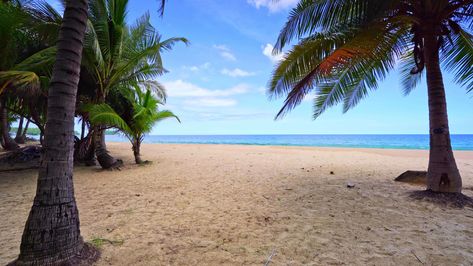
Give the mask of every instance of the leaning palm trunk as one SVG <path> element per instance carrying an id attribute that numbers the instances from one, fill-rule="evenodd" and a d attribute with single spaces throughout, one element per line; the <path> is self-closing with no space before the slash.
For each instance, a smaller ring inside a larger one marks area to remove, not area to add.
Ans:
<path id="1" fill-rule="evenodd" d="M 25 137 L 24 139 L 22 132 L 23 134 L 23 129 L 24 117 L 22 117 L 19 119 L 19 123 L 15 138 L 15 142 L 19 144 L 24 144 L 25 142 Z"/>
<path id="2" fill-rule="evenodd" d="M 44 143 L 44 152 L 40 166 L 38 178 L 36 195 L 23 233 L 18 260 L 12 263 L 18 265 L 78 265 L 81 261 L 86 260 L 90 262 L 98 258 L 98 252 L 83 242 L 80 232 L 79 215 L 74 195 L 73 178 L 73 139 L 75 104 L 80 70 L 83 42 L 87 21 L 87 0 L 67 0 L 66 6 L 57 46 L 57 55 L 49 90 L 47 119 Z"/>
<path id="3" fill-rule="evenodd" d="M 427 79 L 429 112 L 430 134 L 430 152 L 427 179 L 427 189 L 438 192 L 461 192 L 462 184 L 461 177 L 455 161 L 451 145 L 445 93 L 442 75 L 439 63 L 439 48 L 437 39 L 433 34 L 425 36 L 425 43 L 424 54 Z"/>
<path id="4" fill-rule="evenodd" d="M 94 140 L 95 154 L 97 158 L 97 160 L 102 168 L 107 169 L 111 169 L 116 168 L 122 165 L 122 161 L 116 159 L 110 155 L 106 147 L 105 138 L 105 129 L 101 126 L 96 125 L 98 126 L 94 126 L 94 132 L 93 136 Z"/>
<path id="5" fill-rule="evenodd" d="M 22 139 L 24 139 L 26 143 L 26 138 L 26 137 L 29 126 L 30 121 L 28 118 L 26 124 L 24 127 L 22 134 Z"/>
<path id="6" fill-rule="evenodd" d="M 96 165 L 95 152 L 93 140 L 93 136 L 92 132 L 88 132 L 90 133 L 85 137 L 81 139 L 76 139 L 76 141 L 74 145 L 74 161 L 79 163 L 83 163 L 87 166 L 92 166 Z"/>
<path id="7" fill-rule="evenodd" d="M 0 131 L 1 137 L 1 144 L 5 150 L 9 150 L 9 151 L 18 149 L 19 147 L 18 145 L 13 139 L 10 135 L 9 130 L 8 118 L 8 114 L 7 110 L 5 106 L 5 102 L 1 100 L 0 105 L 0 125 L 1 133 Z"/>

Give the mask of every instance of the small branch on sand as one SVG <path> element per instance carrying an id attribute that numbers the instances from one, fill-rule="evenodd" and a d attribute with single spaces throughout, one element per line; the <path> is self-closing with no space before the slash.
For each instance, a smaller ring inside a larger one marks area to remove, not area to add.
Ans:
<path id="1" fill-rule="evenodd" d="M 411 250 L 412 253 L 419 262 L 424 265 L 424 262 L 417 256 L 413 250 Z"/>
<path id="2" fill-rule="evenodd" d="M 268 266 L 270 264 L 272 257 L 276 254 L 276 250 L 274 249 L 273 249 L 265 264 L 264 265 L 264 266 Z"/>

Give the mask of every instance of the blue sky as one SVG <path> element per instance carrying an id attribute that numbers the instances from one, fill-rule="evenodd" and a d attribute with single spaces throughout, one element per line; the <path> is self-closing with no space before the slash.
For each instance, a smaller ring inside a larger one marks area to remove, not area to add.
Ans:
<path id="1" fill-rule="evenodd" d="M 410 96 L 403 96 L 397 72 L 393 72 L 388 78 L 379 84 L 379 89 L 374 91 L 353 110 L 343 114 L 340 106 L 331 109 L 314 121 L 312 117 L 312 98 L 308 98 L 297 108 L 282 120 L 274 121 L 274 117 L 281 105 L 283 99 L 270 101 L 265 94 L 266 85 L 275 63 L 278 59 L 269 53 L 290 10 L 298 0 L 281 0 L 277 2 L 269 0 L 170 0 L 167 4 L 164 17 L 160 18 L 157 12 L 157 0 L 130 0 L 129 9 L 129 19 L 130 23 L 149 10 L 153 24 L 165 37 L 186 37 L 192 42 L 190 46 L 179 45 L 173 50 L 164 54 L 164 65 L 170 71 L 158 80 L 166 86 L 169 96 L 166 108 L 175 112 L 182 119 L 182 125 L 173 120 L 162 122 L 155 127 L 152 134 L 305 134 L 428 134 L 428 113 L 425 80 Z M 458 134 L 473 133 L 473 93 L 467 94 L 465 89 L 453 83 L 451 74 L 444 72 L 451 132 Z"/>

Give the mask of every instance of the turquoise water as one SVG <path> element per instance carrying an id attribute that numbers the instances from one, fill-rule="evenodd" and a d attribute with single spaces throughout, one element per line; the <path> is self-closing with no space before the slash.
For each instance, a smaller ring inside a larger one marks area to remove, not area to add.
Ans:
<path id="1" fill-rule="evenodd" d="M 145 138 L 144 143 L 171 143 L 194 144 L 233 144 L 256 145 L 305 146 L 328 147 L 374 148 L 399 149 L 429 149 L 429 135 L 150 135 Z M 455 150 L 473 150 L 473 133 L 466 135 L 452 135 L 452 145 Z M 106 136 L 107 141 L 128 142 L 127 138 L 117 135 Z"/>

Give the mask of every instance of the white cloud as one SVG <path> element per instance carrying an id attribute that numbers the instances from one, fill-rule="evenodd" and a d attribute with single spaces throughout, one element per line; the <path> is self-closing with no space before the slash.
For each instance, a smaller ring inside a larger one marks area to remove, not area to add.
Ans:
<path id="1" fill-rule="evenodd" d="M 237 60 L 235 56 L 231 51 L 229 48 L 224 45 L 214 45 L 213 47 L 219 51 L 220 56 L 221 56 L 225 59 L 229 61 L 235 61 Z"/>
<path id="2" fill-rule="evenodd" d="M 254 76 L 255 74 L 254 72 L 250 72 L 237 68 L 230 70 L 226 68 L 225 68 L 223 69 L 222 69 L 221 73 L 228 76 L 235 77 L 243 77 Z"/>
<path id="3" fill-rule="evenodd" d="M 262 7 L 268 8 L 270 12 L 274 13 L 283 10 L 296 6 L 299 1 L 300 0 L 247 0 L 248 3 L 254 6 L 258 9 Z"/>
<path id="4" fill-rule="evenodd" d="M 200 65 L 194 66 L 184 66 L 183 68 L 187 70 L 189 70 L 193 72 L 198 72 L 202 70 L 206 70 L 210 68 L 211 64 L 212 63 L 207 62 L 205 63 Z"/>
<path id="5" fill-rule="evenodd" d="M 164 85 L 166 87 L 168 95 L 171 97 L 224 97 L 241 94 L 247 93 L 249 91 L 249 87 L 244 84 L 240 84 L 236 86 L 226 89 L 216 90 L 212 90 L 200 87 L 194 84 L 180 80 L 174 80 L 176 81 L 165 82 Z"/>
<path id="6" fill-rule="evenodd" d="M 263 95 L 265 95 L 267 90 L 265 87 L 260 87 L 256 89 L 257 92 Z"/>
<path id="7" fill-rule="evenodd" d="M 207 98 L 202 98 L 190 99 L 183 101 L 184 105 L 190 106 L 201 107 L 226 107 L 235 106 L 237 103 L 237 101 L 233 99 L 223 98 L 214 98 L 211 97 Z"/>
<path id="8" fill-rule="evenodd" d="M 269 44 L 266 44 L 263 48 L 263 54 L 271 60 L 274 64 L 279 62 L 280 61 L 284 58 L 284 54 L 282 53 L 277 54 L 275 55 L 272 53 L 274 48 L 273 45 Z"/>

